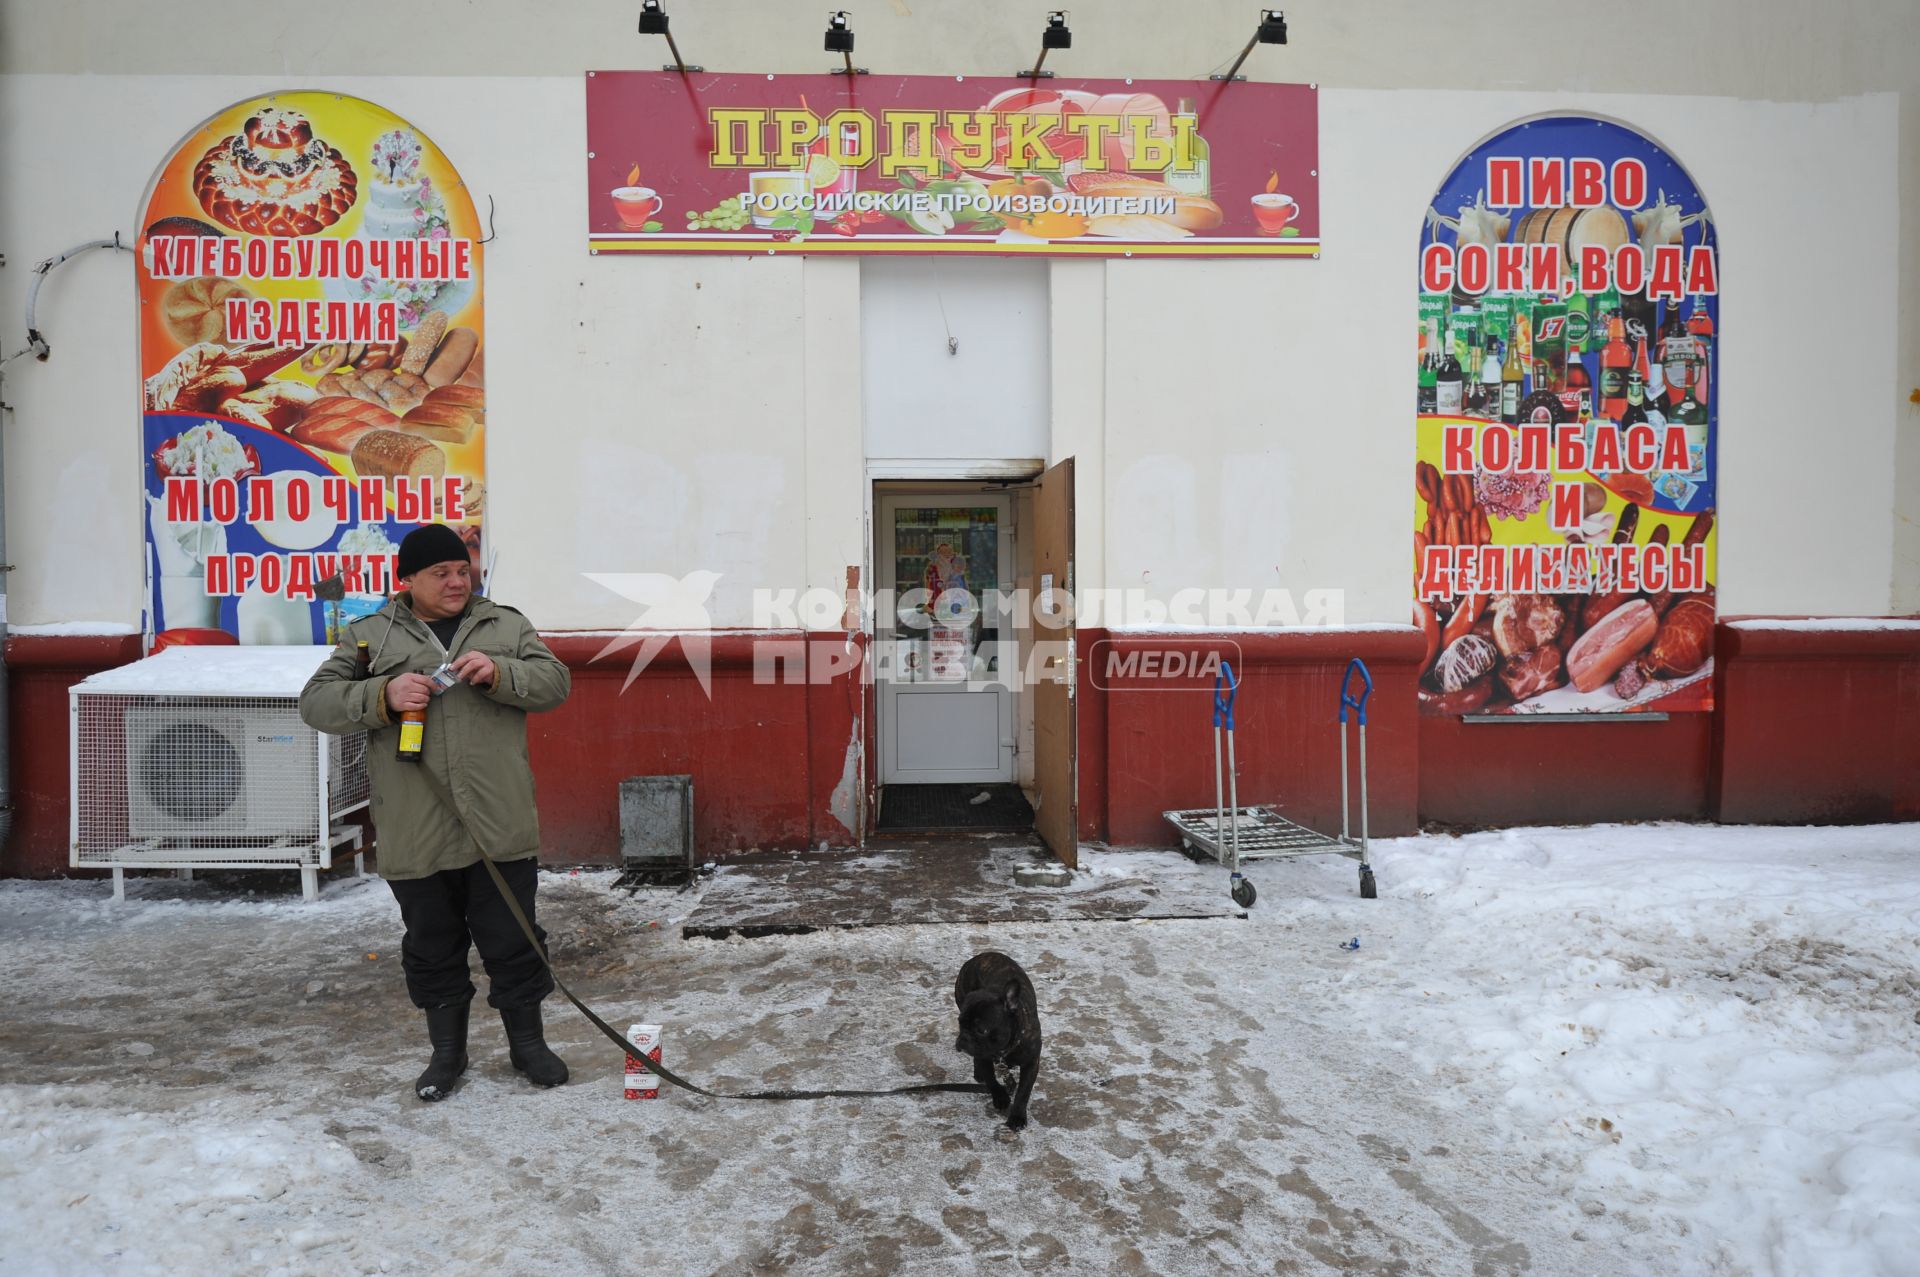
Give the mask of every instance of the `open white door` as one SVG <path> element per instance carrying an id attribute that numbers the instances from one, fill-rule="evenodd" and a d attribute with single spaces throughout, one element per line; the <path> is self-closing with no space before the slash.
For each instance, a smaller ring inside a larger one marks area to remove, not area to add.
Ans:
<path id="1" fill-rule="evenodd" d="M 1012 570 L 1011 499 L 1003 493 L 885 495 L 876 504 L 878 535 L 876 574 L 883 590 L 890 588 L 897 607 L 875 619 L 879 656 L 877 685 L 881 784 L 1007 784 L 1015 779 L 1017 645 L 1008 618 L 1001 616 L 997 593 Z"/>

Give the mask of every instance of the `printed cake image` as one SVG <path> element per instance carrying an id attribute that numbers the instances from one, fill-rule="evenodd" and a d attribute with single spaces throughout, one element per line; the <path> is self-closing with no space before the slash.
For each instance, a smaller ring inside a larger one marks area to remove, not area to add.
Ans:
<path id="1" fill-rule="evenodd" d="M 337 222 L 355 202 L 357 186 L 355 172 L 340 152 L 314 136 L 306 116 L 292 110 L 265 108 L 246 120 L 241 133 L 227 137 L 204 153 L 193 172 L 193 190 L 202 208 L 220 223 L 241 232 L 265 235 L 300 236 L 318 233 Z"/>
<path id="2" fill-rule="evenodd" d="M 436 229 L 444 237 L 447 220 L 445 204 L 421 170 L 424 148 L 418 136 L 410 130 L 394 130 L 382 135 L 374 145 L 360 235 L 365 239 L 430 238 Z"/>
<path id="3" fill-rule="evenodd" d="M 419 135 L 410 129 L 395 129 L 378 136 L 369 156 L 369 176 L 357 238 L 364 241 L 389 240 L 445 240 L 451 232 L 446 200 L 424 168 L 425 147 Z M 349 300 L 394 301 L 401 329 L 409 331 L 433 309 L 456 313 L 471 294 L 471 283 L 432 279 L 382 278 L 377 269 L 370 269 L 344 291 Z"/>

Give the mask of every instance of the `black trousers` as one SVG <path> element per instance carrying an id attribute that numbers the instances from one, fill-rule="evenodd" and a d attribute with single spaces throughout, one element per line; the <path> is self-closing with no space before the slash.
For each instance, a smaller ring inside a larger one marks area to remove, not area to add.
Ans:
<path id="1" fill-rule="evenodd" d="M 402 964 L 411 1001 L 422 1009 L 464 1004 L 476 994 L 468 966 L 468 947 L 477 947 L 490 982 L 488 1004 L 499 1009 L 520 1009 L 536 1005 L 553 990 L 553 980 L 513 918 L 483 862 L 463 868 L 443 871 L 421 879 L 391 881 L 389 885 L 399 905 L 406 930 L 402 945 Z M 535 916 L 538 858 L 529 856 L 497 865 L 545 948 L 546 934 Z"/>

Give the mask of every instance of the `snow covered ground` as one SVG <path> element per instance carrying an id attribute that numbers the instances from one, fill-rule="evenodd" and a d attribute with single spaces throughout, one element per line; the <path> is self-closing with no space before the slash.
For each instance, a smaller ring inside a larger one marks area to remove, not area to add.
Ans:
<path id="1" fill-rule="evenodd" d="M 661 1021 L 671 1064 L 712 1085 L 880 1085 L 966 1075 L 952 1047 L 950 980 L 968 953 L 995 946 L 1022 960 L 1038 987 L 1048 1042 L 1027 1131 L 1008 1133 L 976 1096 L 780 1104 L 621 1100 L 620 1062 L 563 1003 L 549 1003 L 550 1035 L 575 1070 L 569 1087 L 535 1093 L 508 1068 L 497 1022 L 476 1006 L 473 1069 L 453 1100 L 423 1106 L 406 1089 L 423 1060 L 421 1028 L 399 985 L 396 910 L 379 884 L 331 886 L 319 905 L 301 905 L 288 875 L 205 882 L 136 881 L 118 908 L 102 883 L 0 883 L 0 1270 L 9 1273 L 1181 1273 L 1913 1274 L 1920 1246 L 1920 827 L 1760 829 L 1660 825 L 1411 838 L 1377 845 L 1381 900 L 1360 901 L 1345 859 L 1254 865 L 1261 899 L 1248 920 L 881 927 L 749 940 L 681 941 L 674 928 L 693 894 L 615 892 L 608 873 L 545 876 L 541 911 L 574 986 L 614 1022 Z M 1222 873 L 1158 855 L 1152 871 L 1173 876 Z M 1091 852 L 1089 872 L 1109 872 L 1141 853 Z"/>

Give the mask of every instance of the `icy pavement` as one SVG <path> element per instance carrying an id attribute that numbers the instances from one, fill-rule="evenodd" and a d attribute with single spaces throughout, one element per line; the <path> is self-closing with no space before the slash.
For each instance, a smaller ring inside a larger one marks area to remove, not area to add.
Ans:
<path id="1" fill-rule="evenodd" d="M 406 1088 L 424 1060 L 421 1023 L 400 989 L 397 914 L 380 884 L 333 886 L 317 906 L 203 882 L 136 881 L 117 908 L 102 883 L 0 883 L 0 1272 L 43 1273 L 974 1273 L 1911 1274 L 1920 1238 L 1920 826 L 1806 830 L 1639 826 L 1415 838 L 1376 845 L 1381 900 L 1358 900 L 1348 860 L 1258 864 L 1251 919 L 875 927 L 750 940 L 682 941 L 676 929 L 696 894 L 614 892 L 610 873 L 545 876 L 541 911 L 574 987 L 613 1021 L 663 1022 L 669 1063 L 712 1086 L 882 1084 L 967 1075 L 952 1045 L 951 978 L 969 953 L 999 947 L 1025 963 L 1040 994 L 1047 1043 L 1028 1130 L 1008 1133 L 977 1096 L 773 1104 L 621 1100 L 619 1057 L 562 1004 L 548 1003 L 552 1037 L 575 1071 L 569 1087 L 536 1093 L 508 1068 L 497 1019 L 476 1007 L 473 1067 L 453 1100 L 424 1106 Z M 1090 871 L 1112 873 L 1128 853 L 1090 853 Z"/>

